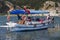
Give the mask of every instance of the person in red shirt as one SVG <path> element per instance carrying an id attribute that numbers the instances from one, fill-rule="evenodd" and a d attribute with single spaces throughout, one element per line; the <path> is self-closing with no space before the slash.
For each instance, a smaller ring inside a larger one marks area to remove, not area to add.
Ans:
<path id="1" fill-rule="evenodd" d="M 44 20 L 40 19 L 40 23 L 43 23 L 43 21 Z"/>
<path id="2" fill-rule="evenodd" d="M 24 9 L 27 14 L 30 14 L 29 8 L 28 10 L 26 6 L 24 6 Z"/>

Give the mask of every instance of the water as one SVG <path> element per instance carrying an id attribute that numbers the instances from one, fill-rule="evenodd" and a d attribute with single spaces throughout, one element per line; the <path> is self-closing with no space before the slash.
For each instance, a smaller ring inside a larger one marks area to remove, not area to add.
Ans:
<path id="1" fill-rule="evenodd" d="M 27 32 L 9 32 L 4 28 L 0 28 L 0 40 L 60 40 L 60 17 L 54 17 L 55 19 L 55 25 L 54 23 L 55 27 L 56 28 L 50 28 L 46 30 L 33 31 Z M 4 26 L 6 21 L 7 23 L 6 16 L 0 16 L 0 25 L 4 24 Z M 12 20 L 10 21 L 13 21 L 17 22 L 17 17 L 13 17 L 15 16 L 11 17 Z M 4 30 L 3 31 L 3 29 L 4 29 Z"/>

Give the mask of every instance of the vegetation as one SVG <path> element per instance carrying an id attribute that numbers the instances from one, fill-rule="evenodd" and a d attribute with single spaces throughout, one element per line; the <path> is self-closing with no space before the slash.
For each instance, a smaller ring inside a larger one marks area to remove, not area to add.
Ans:
<path id="1" fill-rule="evenodd" d="M 44 3 L 47 1 L 52 1 L 57 2 L 55 3 L 60 2 L 60 0 L 2 0 L 4 1 L 0 1 L 0 13 L 3 12 L 5 13 L 9 8 L 6 6 L 4 2 L 7 1 L 11 2 L 15 7 L 17 5 L 23 8 L 24 5 L 28 6 L 28 8 L 39 9 L 41 9 L 42 8 Z M 56 8 L 57 6 L 57 5 L 56 3 Z"/>

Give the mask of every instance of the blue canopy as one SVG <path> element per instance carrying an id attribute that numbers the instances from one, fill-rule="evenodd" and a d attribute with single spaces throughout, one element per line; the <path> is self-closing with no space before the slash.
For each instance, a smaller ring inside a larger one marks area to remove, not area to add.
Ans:
<path id="1" fill-rule="evenodd" d="M 46 14 L 50 12 L 47 10 L 30 10 L 30 14 Z M 11 13 L 9 14 L 26 14 L 28 13 L 24 10 L 13 10 L 9 12 Z"/>

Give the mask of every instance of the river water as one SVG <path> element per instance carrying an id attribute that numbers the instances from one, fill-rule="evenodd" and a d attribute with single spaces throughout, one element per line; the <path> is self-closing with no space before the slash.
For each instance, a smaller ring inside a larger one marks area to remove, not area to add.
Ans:
<path id="1" fill-rule="evenodd" d="M 55 21 L 54 27 L 56 28 L 50 28 L 46 30 L 47 29 L 43 30 L 35 31 L 21 32 L 9 32 L 5 30 L 7 29 L 3 28 L 0 28 L 0 40 L 60 40 L 60 17 L 53 17 L 55 18 L 54 22 Z M 0 25 L 4 25 L 3 24 L 5 25 L 6 21 L 7 23 L 6 16 L 0 16 Z M 13 21 L 17 22 L 17 17 L 16 16 L 12 16 L 11 19 L 11 21 Z"/>

